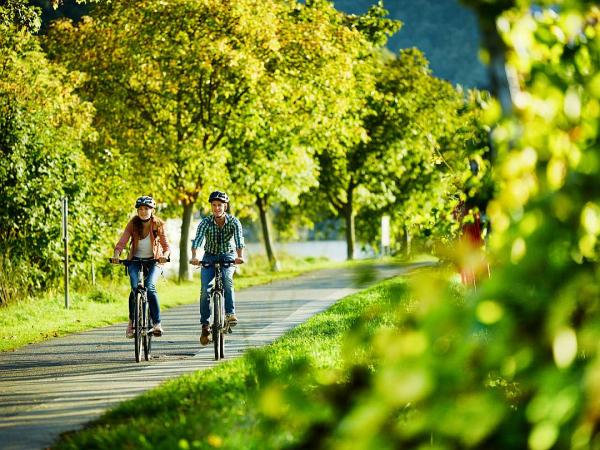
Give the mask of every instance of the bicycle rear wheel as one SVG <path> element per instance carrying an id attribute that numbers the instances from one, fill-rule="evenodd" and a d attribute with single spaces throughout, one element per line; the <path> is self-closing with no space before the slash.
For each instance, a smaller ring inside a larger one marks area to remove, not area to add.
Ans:
<path id="1" fill-rule="evenodd" d="M 142 300 L 141 293 L 136 292 L 135 297 L 134 322 L 134 345 L 135 359 L 137 363 L 141 361 L 142 331 L 143 321 L 142 304 Z"/>
<path id="2" fill-rule="evenodd" d="M 144 359 L 148 362 L 151 352 L 152 332 L 150 324 L 149 311 L 149 306 L 147 300 L 148 299 L 144 299 L 143 304 L 143 328 L 145 331 L 143 334 L 143 341 Z"/>
<path id="3" fill-rule="evenodd" d="M 215 360 L 218 360 L 223 357 L 222 344 L 222 333 L 221 333 L 223 325 L 223 297 L 221 293 L 215 292 L 213 295 L 213 321 L 212 334 L 214 349 Z"/>

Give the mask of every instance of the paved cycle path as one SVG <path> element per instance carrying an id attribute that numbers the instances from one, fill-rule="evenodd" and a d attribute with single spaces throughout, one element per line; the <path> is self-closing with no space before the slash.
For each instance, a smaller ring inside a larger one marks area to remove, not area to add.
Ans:
<path id="1" fill-rule="evenodd" d="M 199 345 L 199 309 L 197 303 L 163 310 L 162 319 L 165 335 L 153 340 L 151 361 L 135 363 L 133 353 L 133 341 L 124 338 L 125 323 L 99 328 L 28 346 L 14 352 L 0 353 L 0 448 L 7 450 L 46 448 L 63 432 L 80 428 L 87 422 L 97 417 L 108 408 L 154 387 L 165 380 L 186 373 L 215 366 L 212 344 L 204 348 Z M 364 269 L 332 269 L 309 273 L 295 278 L 236 291 L 236 305 L 239 324 L 226 339 L 226 360 L 241 355 L 246 349 L 266 345 L 315 314 L 327 308 L 341 298 L 365 288 L 375 281 L 402 274 L 425 263 L 406 265 L 380 265 L 366 273 Z"/>

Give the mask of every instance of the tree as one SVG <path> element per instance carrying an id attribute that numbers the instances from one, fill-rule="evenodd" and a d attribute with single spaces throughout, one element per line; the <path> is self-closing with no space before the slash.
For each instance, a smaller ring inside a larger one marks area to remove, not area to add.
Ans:
<path id="1" fill-rule="evenodd" d="M 501 103 L 503 108 L 508 111 L 512 107 L 511 88 L 510 84 L 511 82 L 507 76 L 507 69 L 505 56 L 506 52 L 505 44 L 496 26 L 496 19 L 505 11 L 509 10 L 515 6 L 515 0 L 495 0 L 489 1 L 465 0 L 461 0 L 461 2 L 475 11 L 479 22 L 480 33 L 482 38 L 482 45 L 484 52 L 484 60 L 487 65 L 490 83 L 490 91 Z M 512 80 L 513 86 L 516 80 Z"/>
<path id="2" fill-rule="evenodd" d="M 194 206 L 201 192 L 229 182 L 225 164 L 231 150 L 226 146 L 228 132 L 240 123 L 235 121 L 251 107 L 252 93 L 262 81 L 269 58 L 276 54 L 279 47 L 277 33 L 279 27 L 277 12 L 283 4 L 244 0 L 229 2 L 210 0 L 200 2 L 147 0 L 142 2 L 121 2 L 98 6 L 90 18 L 77 25 L 64 21 L 54 25 L 47 42 L 53 56 L 88 75 L 84 95 L 93 102 L 98 111 L 96 124 L 106 142 L 120 149 L 124 157 L 143 159 L 149 169 L 142 180 L 134 172 L 125 175 L 138 188 L 182 207 L 182 218 L 179 277 L 183 279 L 189 276 L 188 263 L 189 229 Z"/>
<path id="3" fill-rule="evenodd" d="M 378 66 L 376 56 L 389 36 L 396 32 L 402 23 L 387 18 L 387 13 L 381 2 L 374 6 L 363 16 L 347 16 L 343 19 L 350 27 L 356 29 L 364 36 L 366 41 L 362 48 L 357 50 L 352 74 L 355 84 L 352 95 L 345 94 L 351 103 L 344 109 L 340 118 L 324 123 L 323 131 L 320 136 L 322 150 L 317 153 L 317 159 L 319 163 L 319 199 L 315 199 L 313 194 L 305 196 L 307 202 L 313 204 L 311 208 L 316 215 L 322 215 L 322 209 L 317 206 L 327 204 L 332 213 L 344 219 L 346 227 L 347 255 L 348 259 L 354 258 L 354 242 L 355 238 L 354 221 L 356 210 L 362 201 L 363 193 L 357 190 L 364 184 L 362 169 L 365 155 L 363 144 L 368 138 L 363 127 L 362 119 L 367 112 L 367 100 L 374 87 L 374 66 Z M 360 198 L 356 199 L 357 191 Z"/>
<path id="4" fill-rule="evenodd" d="M 258 209 L 267 254 L 272 268 L 278 266 L 272 247 L 268 211 L 273 203 L 297 204 L 299 196 L 317 184 L 317 170 L 314 153 L 326 150 L 323 135 L 328 134 L 330 141 L 352 132 L 343 120 L 348 110 L 355 107 L 355 92 L 360 89 L 352 67 L 357 65 L 358 56 L 365 51 L 367 44 L 362 34 L 352 30 L 345 18 L 330 5 L 322 2 L 309 2 L 306 6 L 298 5 L 282 20 L 286 25 L 279 33 L 280 57 L 276 64 L 272 61 L 266 81 L 256 93 L 255 107 L 244 120 L 245 127 L 235 142 L 235 151 L 230 170 L 241 190 L 252 194 Z"/>
<path id="5" fill-rule="evenodd" d="M 94 109 L 89 103 L 81 101 L 74 91 L 81 81 L 81 76 L 47 60 L 40 47 L 37 39 L 26 30 L 12 25 L 0 24 L 0 99 L 0 195 L 3 199 L 0 209 L 0 247 L 2 274 L 0 280 L 1 302 L 54 284 L 61 274 L 60 215 L 60 198 L 66 195 L 70 200 L 72 214 L 70 219 L 77 236 L 77 243 L 73 257 L 75 264 L 86 260 L 86 250 L 95 238 L 94 221 L 86 207 L 89 196 L 89 167 L 81 145 L 94 137 L 90 125 Z"/>
<path id="6" fill-rule="evenodd" d="M 376 181 L 369 189 L 376 200 L 364 209 L 360 219 L 366 226 L 362 227 L 361 236 L 364 241 L 373 243 L 378 236 L 380 214 L 389 214 L 393 219 L 396 242 L 401 243 L 403 234 L 436 234 L 441 236 L 450 234 L 453 221 L 450 217 L 458 202 L 467 200 L 474 205 L 473 199 L 482 195 L 482 180 L 489 179 L 489 163 L 484 157 L 488 153 L 487 138 L 488 129 L 478 120 L 487 96 L 477 92 L 466 94 L 446 82 L 432 76 L 425 57 L 417 49 L 409 49 L 401 52 L 397 57 L 386 61 L 378 76 L 377 95 L 372 97 L 370 104 L 371 113 L 365 117 L 365 127 L 370 135 L 368 156 L 364 166 L 374 169 L 370 177 Z"/>
<path id="7" fill-rule="evenodd" d="M 330 150 L 319 155 L 321 170 L 320 185 L 335 213 L 345 219 L 348 259 L 353 258 L 355 218 L 358 214 L 362 221 L 361 238 L 372 243 L 378 235 L 381 213 L 391 214 L 397 218 L 397 222 L 415 227 L 434 227 L 451 207 L 449 200 L 461 187 L 457 179 L 470 170 L 466 143 L 472 130 L 461 113 L 465 106 L 463 94 L 448 83 L 432 76 L 425 58 L 417 49 L 401 51 L 398 57 L 383 55 L 373 59 L 371 66 L 376 87 L 369 91 L 359 116 L 365 136 L 337 152 Z"/>

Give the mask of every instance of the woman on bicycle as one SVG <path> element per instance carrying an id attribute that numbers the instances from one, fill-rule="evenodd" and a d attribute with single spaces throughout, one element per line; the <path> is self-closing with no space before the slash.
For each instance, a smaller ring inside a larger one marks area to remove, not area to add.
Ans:
<path id="1" fill-rule="evenodd" d="M 157 260 L 159 265 L 167 262 L 170 253 L 170 249 L 165 232 L 164 222 L 153 214 L 156 206 L 154 199 L 149 196 L 141 196 L 136 200 L 135 207 L 138 213 L 128 223 L 118 242 L 115 247 L 112 262 L 118 264 L 119 256 L 129 241 L 131 242 L 128 258 L 132 263 L 128 268 L 132 291 L 137 287 L 139 267 L 144 261 Z M 150 310 L 150 316 L 152 320 L 154 336 L 159 337 L 164 333 L 161 325 L 159 299 L 156 289 L 156 281 L 159 275 L 157 268 L 157 263 L 147 264 L 148 270 L 144 283 L 146 288 Z M 134 300 L 130 293 L 129 302 L 129 321 L 126 333 L 127 338 L 134 338 L 133 326 Z"/>
<path id="2" fill-rule="evenodd" d="M 230 199 L 226 193 L 219 191 L 211 192 L 208 200 L 211 205 L 212 214 L 204 218 L 198 225 L 195 238 L 192 242 L 192 255 L 191 264 L 196 265 L 201 264 L 196 255 L 196 250 L 205 239 L 203 262 L 212 263 L 219 261 L 229 261 L 241 265 L 244 261 L 243 255 L 244 243 L 242 225 L 236 217 L 226 213 Z M 201 345 L 208 345 L 210 332 L 209 324 L 210 310 L 208 295 L 208 290 L 214 278 L 214 267 L 202 267 L 201 272 L 200 319 L 202 327 L 200 341 Z M 235 304 L 233 284 L 233 275 L 235 267 L 223 268 L 223 281 L 226 319 L 232 328 L 238 322 L 235 312 Z M 234 252 L 230 242 L 233 237 L 236 248 Z"/>

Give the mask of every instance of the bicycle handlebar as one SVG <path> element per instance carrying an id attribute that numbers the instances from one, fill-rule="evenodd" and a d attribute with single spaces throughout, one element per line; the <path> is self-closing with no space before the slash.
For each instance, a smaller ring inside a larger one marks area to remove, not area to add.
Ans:
<path id="1" fill-rule="evenodd" d="M 233 260 L 224 260 L 220 261 L 217 261 L 213 263 L 203 261 L 199 261 L 199 263 L 197 264 L 192 264 L 198 267 L 203 267 L 207 268 L 209 267 L 213 267 L 217 264 L 220 264 L 222 267 L 227 268 L 232 266 L 236 266 L 235 261 Z M 191 263 L 191 259 L 189 262 Z"/>
<path id="2" fill-rule="evenodd" d="M 112 258 L 107 259 L 110 263 L 117 264 L 121 264 L 127 266 L 128 266 L 136 262 L 149 263 L 159 263 L 161 259 L 154 259 L 136 260 L 132 260 L 126 259 L 124 260 L 120 259 L 118 263 L 114 263 L 112 262 Z M 166 262 L 170 262 L 170 257 L 166 258 Z"/>

